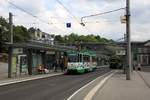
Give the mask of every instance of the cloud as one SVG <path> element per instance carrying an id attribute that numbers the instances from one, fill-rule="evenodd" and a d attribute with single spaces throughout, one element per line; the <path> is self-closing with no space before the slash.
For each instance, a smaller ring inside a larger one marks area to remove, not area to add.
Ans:
<path id="1" fill-rule="evenodd" d="M 123 7 L 125 7 L 126 3 L 125 0 L 60 0 L 69 10 L 71 12 L 67 12 L 56 0 L 29 0 L 31 1 L 25 0 L 8 0 L 29 12 L 35 15 L 39 18 L 45 22 L 42 22 L 39 20 L 13 7 L 8 4 L 7 0 L 1 0 L 0 7 L 1 16 L 8 18 L 8 12 L 12 12 L 15 16 L 14 17 L 14 24 L 19 25 L 23 25 L 27 27 L 35 27 L 39 28 L 43 31 L 50 33 L 65 35 L 70 33 L 73 32 L 84 35 L 94 33 L 92 34 L 97 34 L 107 38 L 117 39 L 122 37 L 125 32 L 125 25 L 120 23 L 120 16 L 125 14 L 125 11 L 122 10 L 122 11 L 109 14 L 101 16 L 93 17 L 84 19 L 86 26 L 86 27 L 81 26 L 80 23 L 81 17 L 84 16 L 98 13 L 111 10 L 116 9 Z M 150 14 L 149 12 L 150 6 L 150 1 L 148 0 L 131 0 L 131 37 L 133 41 L 139 40 L 141 41 L 148 40 L 150 36 L 149 31 L 150 33 L 150 22 L 149 18 Z M 66 26 L 65 26 L 67 22 L 71 22 L 72 26 L 71 28 L 66 28 Z"/>
<path id="2" fill-rule="evenodd" d="M 131 1 L 131 37 L 133 41 L 145 41 L 150 39 L 149 36 L 150 38 L 150 31 L 149 26 L 150 28 L 150 22 L 149 18 L 150 14 L 149 12 L 150 6 L 150 1 L 148 0 L 138 0 L 134 1 Z"/>

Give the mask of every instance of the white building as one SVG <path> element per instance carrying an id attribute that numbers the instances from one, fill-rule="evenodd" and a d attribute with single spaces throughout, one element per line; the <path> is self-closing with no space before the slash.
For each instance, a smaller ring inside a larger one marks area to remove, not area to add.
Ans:
<path id="1" fill-rule="evenodd" d="M 55 36 L 54 34 L 50 34 L 40 31 L 42 30 L 37 29 L 34 33 L 33 37 L 32 35 L 32 40 L 38 42 L 45 43 L 53 45 L 54 44 L 54 40 Z"/>

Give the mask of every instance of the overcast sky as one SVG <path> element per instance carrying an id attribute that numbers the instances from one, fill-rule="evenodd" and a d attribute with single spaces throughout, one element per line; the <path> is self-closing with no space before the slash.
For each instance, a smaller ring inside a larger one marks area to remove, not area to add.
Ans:
<path id="1" fill-rule="evenodd" d="M 32 27 L 40 28 L 43 31 L 52 34 L 59 34 L 64 35 L 68 34 L 72 32 L 76 33 L 80 35 L 94 34 L 102 36 L 107 38 L 116 40 L 123 37 L 125 32 L 125 24 L 121 24 L 120 21 L 120 16 L 124 15 L 126 11 L 122 10 L 114 13 L 112 13 L 106 15 L 93 17 L 89 18 L 85 18 L 83 21 L 85 22 L 86 26 L 84 27 L 80 25 L 81 16 L 82 17 L 88 15 L 95 14 L 103 12 L 120 8 L 125 7 L 125 4 L 126 0 L 58 0 L 70 11 L 66 11 L 63 6 L 58 3 L 57 0 L 10 0 L 9 1 L 23 9 L 29 12 L 43 21 L 43 22 L 17 9 L 11 5 L 7 2 L 8 0 L 0 0 L 0 16 L 3 16 L 4 18 L 8 18 L 8 12 L 12 12 L 14 16 L 14 24 L 17 25 L 23 25 L 27 27 L 27 28 Z M 131 37 L 132 41 L 142 41 L 149 40 L 150 38 L 150 18 L 149 20 L 150 12 L 150 0 L 130 0 L 131 2 Z M 67 22 L 71 22 L 72 26 L 71 28 L 66 28 L 66 24 Z"/>

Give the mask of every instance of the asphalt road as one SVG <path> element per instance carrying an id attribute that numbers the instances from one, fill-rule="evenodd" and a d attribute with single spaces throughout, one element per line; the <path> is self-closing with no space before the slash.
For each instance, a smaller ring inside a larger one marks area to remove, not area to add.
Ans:
<path id="1" fill-rule="evenodd" d="M 88 83 L 89 82 L 102 75 L 111 70 L 107 68 L 101 68 L 99 69 L 98 69 L 94 72 L 89 73 L 81 75 L 60 75 L 47 78 L 30 81 L 19 83 L 3 86 L 0 87 L 0 99 L 3 100 L 65 100 L 72 94 L 77 90 Z"/>

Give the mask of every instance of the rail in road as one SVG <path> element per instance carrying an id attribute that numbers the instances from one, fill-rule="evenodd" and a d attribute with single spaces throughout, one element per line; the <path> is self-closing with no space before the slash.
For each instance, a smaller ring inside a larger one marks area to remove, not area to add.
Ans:
<path id="1" fill-rule="evenodd" d="M 110 71 L 110 69 L 108 68 L 102 68 L 98 69 L 94 72 L 89 73 L 80 75 L 60 75 L 47 78 L 30 81 L 19 83 L 2 86 L 0 88 L 0 98 L 3 100 L 67 100 L 67 98 L 80 88 L 82 87 L 93 80 L 102 75 Z"/>

